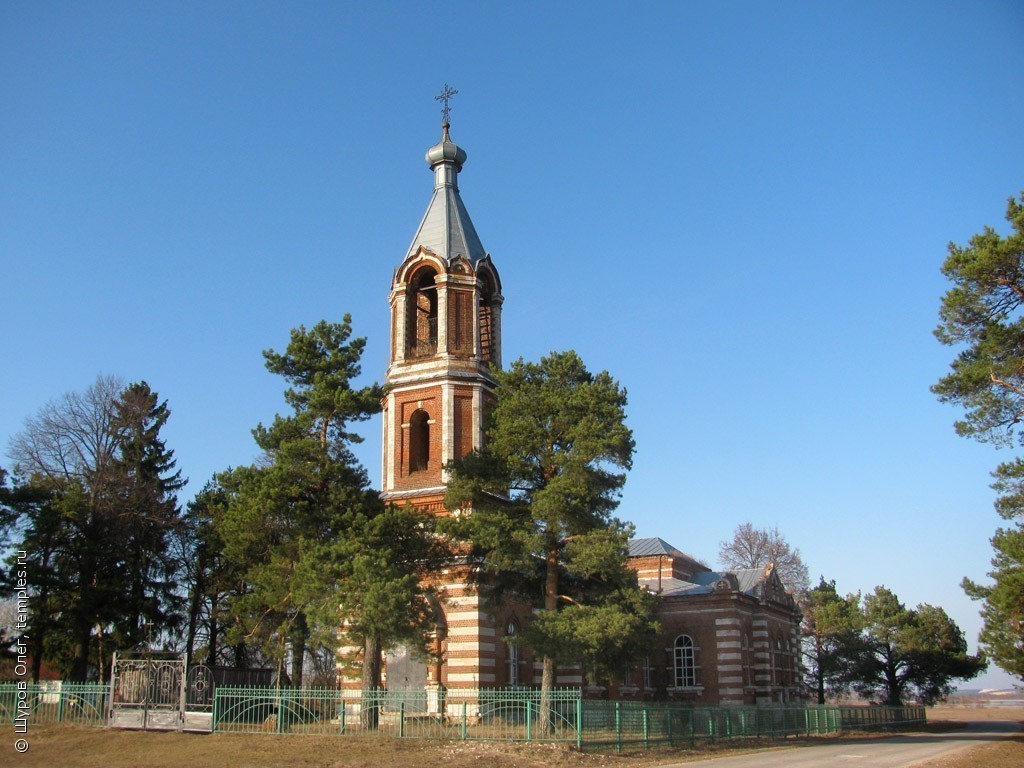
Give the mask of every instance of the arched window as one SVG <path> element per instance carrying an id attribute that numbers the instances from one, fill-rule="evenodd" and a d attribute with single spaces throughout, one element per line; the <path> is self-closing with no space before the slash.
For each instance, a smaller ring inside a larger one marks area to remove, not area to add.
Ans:
<path id="1" fill-rule="evenodd" d="M 519 665 L 519 647 L 513 642 L 518 634 L 518 628 L 514 621 L 509 621 L 506 628 L 507 666 L 507 680 L 509 686 L 520 686 Z"/>
<path id="2" fill-rule="evenodd" d="M 676 640 L 674 646 L 674 687 L 692 687 L 696 685 L 695 647 L 692 638 L 686 635 L 680 635 Z"/>
<path id="3" fill-rule="evenodd" d="M 419 409 L 414 412 L 410 418 L 409 431 L 409 472 L 414 472 L 426 470 L 429 464 L 430 456 L 430 432 L 429 417 L 425 410 Z"/>
<path id="4" fill-rule="evenodd" d="M 406 308 L 407 312 L 407 356 L 413 358 L 430 356 L 436 353 L 437 347 L 438 304 L 435 280 L 436 272 L 428 267 L 420 270 L 414 275 L 409 285 Z"/>

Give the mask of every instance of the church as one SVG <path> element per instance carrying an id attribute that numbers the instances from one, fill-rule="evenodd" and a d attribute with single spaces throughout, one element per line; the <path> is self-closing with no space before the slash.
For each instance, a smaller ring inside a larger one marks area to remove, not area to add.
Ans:
<path id="1" fill-rule="evenodd" d="M 484 413 L 497 388 L 489 369 L 501 365 L 502 287 L 497 267 L 484 247 L 460 195 L 458 180 L 468 154 L 451 139 L 446 85 L 441 140 L 427 151 L 426 160 L 433 174 L 433 194 L 405 256 L 394 271 L 390 293 L 390 346 L 383 414 L 382 499 L 445 514 L 446 464 L 483 445 Z M 792 701 L 800 697 L 799 610 L 773 570 L 715 572 L 658 537 L 631 541 L 628 561 L 641 584 L 657 595 L 663 638 L 638 669 L 624 670 L 621 679 L 600 690 L 584 689 L 588 695 L 687 702 L 697 705 L 735 705 Z M 526 649 L 507 642 L 530 619 L 530 605 L 505 605 L 493 616 L 470 583 L 466 566 L 454 566 L 438 575 L 440 602 L 431 662 L 424 663 L 404 651 L 391 652 L 384 663 L 387 685 L 391 689 L 462 690 L 540 685 L 541 665 Z M 558 670 L 558 687 L 584 687 L 580 668 Z"/>

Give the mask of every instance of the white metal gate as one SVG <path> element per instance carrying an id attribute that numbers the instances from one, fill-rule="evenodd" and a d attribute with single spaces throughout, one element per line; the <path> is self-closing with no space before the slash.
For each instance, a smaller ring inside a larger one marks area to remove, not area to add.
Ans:
<path id="1" fill-rule="evenodd" d="M 115 654 L 112 667 L 111 693 L 108 717 L 110 727 L 150 730 L 191 730 L 208 731 L 212 729 L 213 679 L 209 668 L 198 666 L 188 670 L 186 657 L 150 653 L 144 654 Z"/>

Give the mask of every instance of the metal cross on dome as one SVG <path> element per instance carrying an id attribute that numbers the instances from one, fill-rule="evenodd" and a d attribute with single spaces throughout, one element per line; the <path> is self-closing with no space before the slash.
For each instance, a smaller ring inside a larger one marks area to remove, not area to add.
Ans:
<path id="1" fill-rule="evenodd" d="M 442 114 L 443 118 L 443 125 L 447 128 L 450 124 L 450 98 L 459 92 L 455 89 L 451 89 L 447 83 L 445 83 L 443 93 L 435 97 L 435 100 L 443 102 Z"/>

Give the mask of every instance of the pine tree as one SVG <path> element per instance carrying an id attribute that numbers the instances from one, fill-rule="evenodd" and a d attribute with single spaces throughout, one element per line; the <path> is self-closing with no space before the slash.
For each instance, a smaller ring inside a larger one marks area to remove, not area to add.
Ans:
<path id="1" fill-rule="evenodd" d="M 828 693 L 840 693 L 849 687 L 847 676 L 850 660 L 850 650 L 854 647 L 863 623 L 859 593 L 843 596 L 838 593 L 834 581 L 827 581 L 822 577 L 818 585 L 807 591 L 800 605 L 803 615 L 801 631 L 803 654 L 809 687 L 815 696 L 818 704 L 824 704 Z"/>
<path id="2" fill-rule="evenodd" d="M 1000 494 L 995 505 L 1000 517 L 1012 522 L 1006 527 L 999 527 L 991 540 L 994 553 L 992 560 L 991 585 L 983 585 L 966 578 L 961 582 L 965 592 L 973 599 L 982 601 L 983 627 L 979 637 L 979 646 L 989 659 L 1007 672 L 1024 681 L 1024 522 L 1024 461 L 1017 459 L 1000 466 L 994 474 L 996 481 L 992 487 Z"/>
<path id="3" fill-rule="evenodd" d="M 933 704 L 953 691 L 953 681 L 972 679 L 985 669 L 986 663 L 980 657 L 968 654 L 966 642 L 959 628 L 942 608 L 922 603 L 915 609 L 907 609 L 890 590 L 880 586 L 863 600 L 863 630 L 848 651 L 852 662 L 848 668 L 847 679 L 859 694 L 889 706 L 901 706 L 909 696 L 926 705 Z"/>
<path id="4" fill-rule="evenodd" d="M 291 657 L 290 682 L 299 686 L 307 645 L 337 648 L 339 630 L 363 645 L 363 686 L 371 690 L 380 686 L 380 654 L 393 643 L 408 639 L 423 640 L 428 595 L 418 576 L 440 541 L 430 536 L 433 521 L 410 511 L 385 508 L 370 487 L 365 470 L 356 462 L 349 445 L 361 439 L 349 427 L 380 410 L 381 388 L 375 384 L 355 389 L 365 339 L 351 339 L 350 317 L 346 315 L 341 324 L 322 322 L 307 331 L 303 326 L 293 331 L 285 353 L 264 352 L 268 370 L 285 377 L 291 386 L 284 395 L 293 412 L 253 431 L 258 444 L 267 454 L 262 466 L 235 469 L 218 477 L 229 498 L 224 514 L 215 522 L 227 558 L 242 574 L 248 590 L 231 598 L 231 609 L 239 621 L 228 637 L 260 644 L 264 653 L 282 665 L 288 652 Z"/>
<path id="5" fill-rule="evenodd" d="M 625 422 L 626 393 L 608 373 L 591 374 L 575 351 L 551 354 L 535 364 L 518 360 L 506 371 L 496 371 L 497 400 L 488 417 L 484 449 L 454 463 L 445 502 L 449 509 L 472 508 L 472 513 L 451 524 L 454 534 L 471 542 L 481 577 L 500 591 L 503 585 L 517 584 L 520 592 L 533 586 L 539 599 L 539 611 L 523 637 L 543 658 L 542 711 L 554 687 L 557 662 L 589 654 L 592 675 L 602 672 L 598 660 L 604 651 L 620 672 L 630 649 L 641 658 L 644 654 L 643 640 L 651 636 L 652 622 L 642 600 L 628 594 L 637 584 L 625 566 L 630 528 L 612 516 L 626 474 L 631 465 L 634 442 Z M 612 612 L 629 621 L 611 621 Z"/>
<path id="6" fill-rule="evenodd" d="M 965 417 L 954 424 L 959 434 L 999 446 L 1024 445 L 1024 432 L 1019 429 L 1024 409 L 1024 192 L 1018 200 L 1009 198 L 1005 217 L 1013 231 L 1003 237 L 990 227 L 972 237 L 965 247 L 950 243 L 942 272 L 953 284 L 942 299 L 937 337 L 943 344 L 961 348 L 950 372 L 932 388 L 942 402 L 956 403 L 966 409 Z M 1002 518 L 1015 521 L 1010 527 L 998 529 L 992 540 L 994 552 L 991 585 L 980 585 L 965 577 L 963 587 L 970 597 L 983 601 L 980 645 L 1000 667 L 1024 680 L 1024 549 L 1024 506 L 1021 479 L 1024 475 L 1024 463 L 1019 459 L 997 467 L 995 487 L 1001 495 L 995 506 Z"/>

